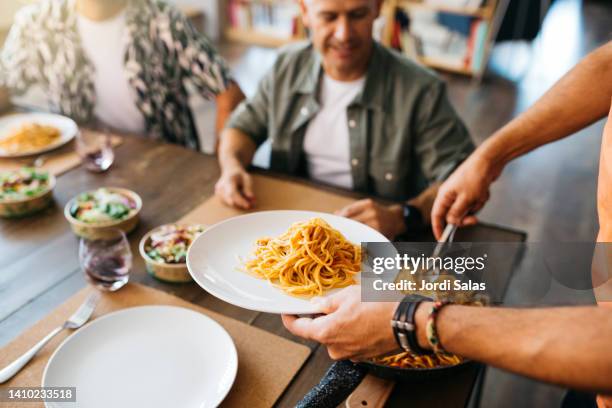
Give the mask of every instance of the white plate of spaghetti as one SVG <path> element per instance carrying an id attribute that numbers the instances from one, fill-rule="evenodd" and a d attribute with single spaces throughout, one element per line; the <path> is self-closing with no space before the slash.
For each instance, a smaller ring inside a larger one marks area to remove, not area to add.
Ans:
<path id="1" fill-rule="evenodd" d="M 193 242 L 187 256 L 187 266 L 192 277 L 203 289 L 220 299 L 237 306 L 250 310 L 280 314 L 312 314 L 317 312 L 310 299 L 315 296 L 327 296 L 347 286 L 360 283 L 361 256 L 361 242 L 389 242 L 382 234 L 366 225 L 346 218 L 324 213 L 301 211 L 266 211 L 235 217 L 210 227 Z"/>
<path id="2" fill-rule="evenodd" d="M 74 121 L 67 117 L 59 115 L 43 113 L 26 113 L 10 115 L 0 118 L 0 157 L 5 158 L 26 156 L 44 153 L 60 147 L 71 141 L 76 135 L 78 131 L 78 127 Z"/>

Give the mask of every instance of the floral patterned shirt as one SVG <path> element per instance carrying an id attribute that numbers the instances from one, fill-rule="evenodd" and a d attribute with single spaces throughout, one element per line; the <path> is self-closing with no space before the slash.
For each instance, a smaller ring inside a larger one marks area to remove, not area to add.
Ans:
<path id="1" fill-rule="evenodd" d="M 203 35 L 196 31 L 186 17 L 175 8 L 160 0 L 129 0 L 126 12 L 127 26 L 127 42 L 125 56 L 125 71 L 138 108 L 144 116 L 146 131 L 149 136 L 196 149 L 200 147 L 188 101 L 188 94 L 185 83 L 189 82 L 203 95 L 209 98 L 226 90 L 231 80 L 226 64 Z M 23 93 L 33 84 L 41 86 L 48 98 L 51 109 L 83 123 L 92 119 L 96 100 L 94 81 L 95 69 L 85 56 L 77 29 L 77 14 L 75 0 L 44 0 L 37 4 L 26 7 L 18 13 L 0 55 L 0 85 L 8 88 L 15 94 Z"/>

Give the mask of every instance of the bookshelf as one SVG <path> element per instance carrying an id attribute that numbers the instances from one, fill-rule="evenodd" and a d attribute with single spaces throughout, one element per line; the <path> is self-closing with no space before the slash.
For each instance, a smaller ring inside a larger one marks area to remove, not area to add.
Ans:
<path id="1" fill-rule="evenodd" d="M 479 81 L 484 74 L 488 61 L 493 42 L 506 9 L 509 0 L 485 0 L 477 7 L 452 6 L 451 3 L 411 0 L 387 0 L 386 5 L 389 9 L 385 14 L 387 27 L 383 40 L 384 45 L 398 48 L 424 65 L 436 69 L 473 77 Z M 412 35 L 416 24 L 412 21 L 418 17 L 419 13 L 426 16 L 439 13 L 455 16 L 461 16 L 469 26 L 469 30 L 464 37 L 454 34 L 444 34 L 449 36 L 446 44 L 449 48 L 452 40 L 459 41 L 460 46 L 455 47 L 459 51 L 454 60 L 441 53 L 437 55 L 432 55 L 425 50 L 411 45 L 406 47 L 404 39 L 416 38 L 420 41 L 418 34 Z M 407 15 L 410 22 L 408 23 L 409 29 L 405 31 L 397 27 L 397 11 L 402 11 Z M 406 37 L 406 33 L 411 34 Z M 414 48 L 418 49 L 417 53 Z"/>
<path id="2" fill-rule="evenodd" d="M 301 20 L 298 2 L 291 0 L 225 0 L 222 4 L 224 15 L 224 26 L 223 33 L 226 40 L 253 45 L 258 45 L 266 47 L 278 47 L 293 42 L 302 40 L 306 38 L 306 31 Z"/>

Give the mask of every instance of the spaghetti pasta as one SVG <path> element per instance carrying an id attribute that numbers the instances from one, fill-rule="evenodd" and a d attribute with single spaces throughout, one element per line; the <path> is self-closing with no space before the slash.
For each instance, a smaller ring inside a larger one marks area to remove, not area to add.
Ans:
<path id="1" fill-rule="evenodd" d="M 308 221 L 294 223 L 287 231 L 277 238 L 262 238 L 257 241 L 253 259 L 247 260 L 244 268 L 250 273 L 256 276 L 267 280 L 290 295 L 302 295 L 309 296 L 322 295 L 326 290 L 345 287 L 355 283 L 354 275 L 360 272 L 361 254 L 361 247 L 346 240 L 344 236 L 321 218 L 314 218 Z"/>
<path id="2" fill-rule="evenodd" d="M 450 366 L 459 364 L 464 360 L 460 357 L 455 355 L 449 354 L 416 355 L 409 352 L 403 352 L 394 355 L 373 359 L 374 363 L 386 365 L 391 367 L 404 368 L 424 368 L 422 369 L 433 368 L 443 366 Z"/>
<path id="3" fill-rule="evenodd" d="M 33 124 L 26 124 L 22 126 L 17 130 L 13 132 L 8 136 L 0 140 L 0 149 L 10 153 L 23 153 L 46 147 L 54 143 L 60 139 L 61 134 L 60 130 L 52 126 Z"/>

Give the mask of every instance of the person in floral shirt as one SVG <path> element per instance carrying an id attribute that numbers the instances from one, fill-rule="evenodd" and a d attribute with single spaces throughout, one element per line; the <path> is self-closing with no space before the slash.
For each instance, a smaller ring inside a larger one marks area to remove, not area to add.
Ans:
<path id="1" fill-rule="evenodd" d="M 188 100 L 188 84 L 207 99 L 215 98 L 217 103 L 217 130 L 222 129 L 227 117 L 244 97 L 238 85 L 232 80 L 228 67 L 206 38 L 196 30 L 182 13 L 172 6 L 157 0 L 44 0 L 19 11 L 0 54 L 0 94 L 8 90 L 11 95 L 20 95 L 35 85 L 43 89 L 52 110 L 70 117 L 80 123 L 99 121 L 120 131 L 142 134 L 195 149 L 199 149 L 199 142 Z"/>

